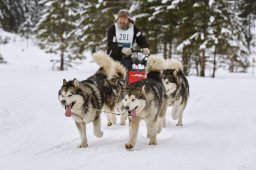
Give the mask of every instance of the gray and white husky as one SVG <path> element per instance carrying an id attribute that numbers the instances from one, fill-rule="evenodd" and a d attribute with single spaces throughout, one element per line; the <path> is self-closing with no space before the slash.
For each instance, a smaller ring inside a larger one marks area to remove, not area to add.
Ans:
<path id="1" fill-rule="evenodd" d="M 157 145 L 157 138 L 156 140 L 157 133 L 161 132 L 162 128 L 166 126 L 164 121 L 167 107 L 166 91 L 161 79 L 161 72 L 164 68 L 164 60 L 156 56 L 149 56 L 147 64 L 147 78 L 136 82 L 127 87 L 127 93 L 124 99 L 124 106 L 125 110 L 129 113 L 129 138 L 128 142 L 125 146 L 126 149 L 132 149 L 135 145 L 137 138 L 140 120 L 145 120 L 147 128 L 147 137 L 149 137 L 149 145 Z"/>
<path id="2" fill-rule="evenodd" d="M 178 120 L 177 126 L 182 126 L 183 124 L 182 125 L 183 112 L 187 104 L 188 99 L 189 95 L 189 85 L 187 80 L 183 72 L 183 66 L 181 62 L 175 59 L 170 59 L 172 60 L 167 61 L 166 67 L 164 71 L 163 70 L 162 78 L 164 85 L 166 89 L 166 93 L 168 98 L 168 106 L 172 106 L 172 118 L 175 120 L 179 119 Z"/>
<path id="3" fill-rule="evenodd" d="M 98 52 L 93 55 L 93 59 L 100 67 L 98 71 L 94 75 L 83 81 L 79 81 L 76 79 L 67 82 L 64 78 L 63 84 L 59 92 L 59 100 L 62 105 L 65 109 L 65 116 L 73 118 L 78 129 L 81 140 L 81 144 L 77 147 L 86 147 L 88 146 L 86 134 L 86 124 L 92 122 L 93 124 L 93 132 L 96 137 L 102 137 L 103 133 L 101 129 L 101 123 L 100 114 L 103 108 L 108 112 L 112 112 L 117 107 L 121 107 L 124 94 L 126 71 L 123 66 L 119 63 L 112 60 L 108 55 L 103 52 Z M 109 123 L 115 123 L 115 117 L 111 119 L 112 114 L 108 119 Z"/>

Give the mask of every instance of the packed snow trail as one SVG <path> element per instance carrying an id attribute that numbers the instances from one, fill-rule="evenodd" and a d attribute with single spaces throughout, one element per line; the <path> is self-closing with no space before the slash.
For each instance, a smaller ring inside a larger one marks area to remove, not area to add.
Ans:
<path id="1" fill-rule="evenodd" d="M 148 146 L 145 123 L 141 122 L 137 141 L 134 151 L 130 152 L 124 149 L 124 145 L 128 140 L 128 125 L 122 126 L 118 124 L 110 127 L 106 125 L 106 116 L 102 113 L 102 129 L 105 135 L 99 139 L 93 135 L 91 123 L 87 127 L 89 148 L 83 149 L 76 148 L 81 141 L 73 119 L 65 117 L 65 111 L 59 103 L 57 95 L 63 78 L 68 80 L 75 78 L 82 80 L 92 75 L 97 69 L 96 64 L 90 62 L 90 57 L 74 70 L 60 72 L 60 71 L 50 71 L 49 54 L 45 54 L 36 47 L 32 47 L 22 51 L 17 41 L 0 47 L 1 52 L 9 64 L 0 66 L 0 169 L 7 170 L 31 170 L 82 169 L 93 169 L 97 170 L 104 169 L 152 169 L 206 170 L 256 170 L 255 160 L 256 154 L 256 113 L 255 109 L 256 93 L 256 78 L 248 74 L 230 74 L 223 72 L 217 72 L 217 79 L 208 78 L 188 77 L 191 93 L 187 107 L 184 113 L 183 127 L 176 127 L 176 122 L 171 119 L 171 108 L 168 108 L 167 119 L 167 126 L 158 137 L 158 146 Z"/>

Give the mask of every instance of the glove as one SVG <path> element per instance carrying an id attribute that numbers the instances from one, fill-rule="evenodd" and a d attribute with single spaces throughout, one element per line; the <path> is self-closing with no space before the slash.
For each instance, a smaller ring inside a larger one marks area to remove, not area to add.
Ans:
<path id="1" fill-rule="evenodd" d="M 142 53 L 146 55 L 149 55 L 150 54 L 150 50 L 147 48 L 142 48 Z"/>
<path id="2" fill-rule="evenodd" d="M 133 53 L 132 52 L 131 48 L 122 48 L 122 51 L 121 52 L 127 56 L 129 56 Z"/>

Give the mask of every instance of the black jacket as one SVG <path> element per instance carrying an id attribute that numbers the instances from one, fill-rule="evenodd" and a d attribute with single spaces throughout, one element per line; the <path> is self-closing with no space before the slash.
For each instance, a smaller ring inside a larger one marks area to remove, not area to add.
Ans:
<path id="1" fill-rule="evenodd" d="M 114 60 L 121 61 L 123 55 L 121 51 L 122 49 L 122 47 L 118 47 L 117 42 L 113 42 L 113 37 L 117 36 L 116 35 L 115 23 L 108 28 L 107 35 L 107 52 Z M 134 31 L 133 44 L 136 40 L 136 42 L 141 48 L 149 48 L 148 44 L 145 38 L 136 26 L 134 24 Z"/>

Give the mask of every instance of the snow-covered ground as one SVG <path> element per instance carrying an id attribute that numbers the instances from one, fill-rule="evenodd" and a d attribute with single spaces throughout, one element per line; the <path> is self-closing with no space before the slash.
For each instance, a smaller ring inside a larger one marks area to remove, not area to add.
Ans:
<path id="1" fill-rule="evenodd" d="M 224 72 L 217 72 L 217 79 L 208 78 L 188 77 L 191 91 L 189 102 L 184 114 L 184 127 L 176 127 L 170 115 L 171 108 L 168 109 L 167 120 L 167 126 L 158 137 L 158 146 L 149 146 L 147 143 L 145 123 L 141 123 L 137 142 L 134 151 L 125 151 L 124 146 L 128 139 L 128 125 L 122 127 L 118 124 L 111 127 L 106 127 L 106 117 L 102 113 L 102 128 L 105 135 L 99 139 L 93 135 L 91 123 L 87 128 L 89 148 L 83 149 L 76 148 L 80 141 L 78 132 L 72 119 L 64 116 L 64 110 L 59 103 L 57 96 L 63 78 L 70 79 L 76 78 L 80 80 L 84 79 L 91 75 L 97 70 L 97 66 L 88 58 L 76 69 L 68 71 L 51 71 L 50 54 L 46 54 L 41 50 L 22 39 L 16 37 L 14 42 L 13 38 L 8 45 L 0 45 L 0 52 L 9 64 L 0 64 L 0 169 L 7 170 L 41 170 L 102 169 L 115 169 L 134 170 L 138 169 L 181 170 L 256 170 L 256 159 L 256 77 L 249 74 L 231 74 Z"/>

